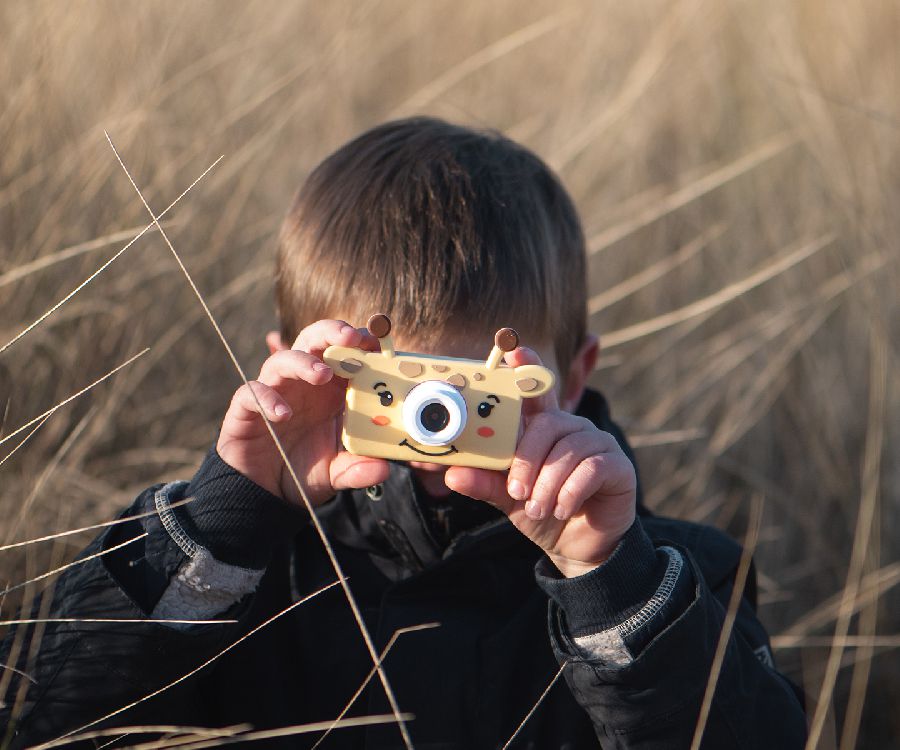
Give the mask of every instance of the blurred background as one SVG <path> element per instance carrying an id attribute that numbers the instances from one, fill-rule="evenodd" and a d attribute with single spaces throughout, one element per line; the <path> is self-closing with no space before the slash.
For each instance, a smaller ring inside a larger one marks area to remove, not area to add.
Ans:
<path id="1" fill-rule="evenodd" d="M 654 511 L 715 525 L 743 541 L 754 502 L 763 510 L 756 556 L 761 616 L 772 635 L 776 661 L 810 696 L 832 705 L 818 747 L 889 747 L 900 737 L 900 556 L 898 307 L 897 239 L 900 228 L 900 9 L 895 1 L 643 0 L 632 2 L 282 2 L 263 0 L 175 3 L 8 1 L 0 4 L 0 438 L 0 545 L 109 520 L 148 483 L 190 477 L 212 440 L 238 377 L 160 235 L 148 232 L 50 316 L 30 326 L 105 263 L 148 223 L 147 215 L 104 138 L 107 129 L 152 207 L 161 212 L 222 153 L 226 157 L 164 217 L 170 236 L 248 373 L 255 374 L 266 353 L 263 335 L 275 325 L 271 278 L 277 229 L 295 189 L 318 160 L 362 130 L 390 118 L 420 113 L 499 130 L 531 147 L 558 171 L 581 211 L 591 251 L 591 328 L 602 335 L 604 354 L 594 379 L 635 444 L 648 504 Z M 70 560 L 91 538 L 88 533 L 0 552 L 0 584 L 16 584 Z M 147 347 L 151 351 L 26 431 L 11 433 Z M 16 606 L 14 593 L 2 603 L 5 616 Z"/>

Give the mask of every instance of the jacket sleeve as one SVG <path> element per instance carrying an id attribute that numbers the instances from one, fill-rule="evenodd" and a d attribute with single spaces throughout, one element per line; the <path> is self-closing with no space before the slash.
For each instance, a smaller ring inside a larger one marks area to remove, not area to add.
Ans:
<path id="1" fill-rule="evenodd" d="M 691 545 L 705 561 L 716 557 L 729 568 L 724 575 L 714 575 L 711 589 L 693 552 L 686 546 L 664 541 L 653 543 L 638 518 L 608 561 L 587 575 L 564 580 L 545 558 L 537 563 L 537 581 L 550 597 L 549 614 L 550 637 L 558 660 L 567 662 L 564 672 L 569 688 L 593 721 L 602 748 L 653 750 L 690 747 L 730 595 L 740 548 L 713 529 L 698 526 Z M 729 641 L 702 742 L 702 748 L 804 748 L 807 726 L 802 704 L 795 687 L 774 669 L 766 631 L 757 618 L 750 596 L 743 596 Z"/>
<path id="2" fill-rule="evenodd" d="M 141 724 L 195 724 L 204 714 L 200 679 L 177 680 L 211 658 L 246 632 L 252 594 L 276 546 L 292 537 L 305 521 L 305 513 L 266 492 L 230 468 L 212 449 L 191 483 L 181 482 L 153 486 L 142 492 L 116 525 L 103 532 L 56 581 L 34 599 L 28 617 L 24 608 L 17 619 L 46 619 L 50 622 L 12 626 L 0 646 L 0 679 L 6 671 L 9 686 L 0 699 L 0 723 L 12 748 L 31 746 L 88 726 L 95 728 Z M 231 620 L 223 623 L 189 624 L 191 620 Z"/>

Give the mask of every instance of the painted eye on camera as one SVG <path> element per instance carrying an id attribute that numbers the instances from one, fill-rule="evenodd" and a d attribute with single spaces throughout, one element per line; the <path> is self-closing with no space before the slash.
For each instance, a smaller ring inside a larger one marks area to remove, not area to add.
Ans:
<path id="1" fill-rule="evenodd" d="M 379 397 L 381 405 L 387 407 L 392 405 L 393 401 L 393 396 L 392 392 L 388 390 L 384 390 L 377 393 Z M 385 387 L 387 383 L 379 382 L 372 387 L 377 390 L 380 387 Z"/>
<path id="2" fill-rule="evenodd" d="M 499 404 L 500 400 L 496 395 L 490 394 L 486 398 L 494 401 L 497 403 L 489 403 L 489 401 L 484 401 L 479 404 L 477 408 L 477 412 L 480 417 L 485 418 L 489 417 L 496 405 Z"/>

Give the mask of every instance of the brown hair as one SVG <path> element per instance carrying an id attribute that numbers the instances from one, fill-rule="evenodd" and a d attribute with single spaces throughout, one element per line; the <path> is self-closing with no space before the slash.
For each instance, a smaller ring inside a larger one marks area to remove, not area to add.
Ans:
<path id="1" fill-rule="evenodd" d="M 493 131 L 480 132 L 434 119 L 419 117 L 388 123 L 367 131 L 328 157 L 313 171 L 297 195 L 281 229 L 276 276 L 276 297 L 283 341 L 292 342 L 303 327 L 320 318 L 343 314 L 355 325 L 361 325 L 373 311 L 388 313 L 397 333 L 411 340 L 439 343 L 440 332 L 491 331 L 507 325 L 552 344 L 564 374 L 586 334 L 586 265 L 583 233 L 573 203 L 555 175 L 534 153 Z"/>

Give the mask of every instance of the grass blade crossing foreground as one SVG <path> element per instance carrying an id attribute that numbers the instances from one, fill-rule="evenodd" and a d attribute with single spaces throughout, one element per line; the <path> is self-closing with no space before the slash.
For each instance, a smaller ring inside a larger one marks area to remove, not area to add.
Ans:
<path id="1" fill-rule="evenodd" d="M 716 687 L 724 659 L 748 576 L 753 555 L 758 540 L 762 517 L 763 500 L 757 496 L 752 506 L 748 529 L 731 594 L 713 660 L 691 746 L 691 750 L 699 750 L 709 716 Z"/>
<path id="2" fill-rule="evenodd" d="M 871 329 L 870 340 L 871 360 L 870 369 L 869 428 L 866 438 L 862 483 L 862 494 L 859 505 L 853 546 L 844 589 L 834 633 L 835 641 L 830 653 L 810 729 L 807 750 L 815 750 L 822 733 L 835 686 L 843 652 L 841 640 L 847 636 L 852 615 L 855 608 L 877 504 L 881 457 L 885 433 L 884 408 L 887 380 L 888 355 L 886 337 L 877 324 Z"/>
<path id="3" fill-rule="evenodd" d="M 19 281 L 27 276 L 64 261 L 107 246 L 113 243 L 131 238 L 132 243 L 154 226 L 152 223 L 142 227 L 133 227 L 77 244 L 48 255 L 42 256 L 32 261 L 13 268 L 9 271 L 0 275 L 0 287 Z M 135 231 L 139 232 L 138 236 L 133 235 Z"/>
<path id="4" fill-rule="evenodd" d="M 564 661 L 555 675 L 537 699 L 532 707 L 507 741 L 500 750 L 507 750 L 516 737 L 538 708 L 552 688 L 563 674 L 566 666 L 568 665 L 568 661 Z"/>
<path id="5" fill-rule="evenodd" d="M 124 163 L 108 133 L 106 134 L 107 139 L 118 161 L 170 250 L 211 323 L 241 379 L 248 389 L 259 407 L 259 412 L 299 494 L 324 547 L 343 590 L 371 659 L 377 670 L 379 677 L 397 721 L 400 732 L 407 750 L 413 750 L 412 743 L 403 719 L 393 691 L 382 667 L 372 639 L 365 624 L 359 607 L 346 581 L 346 577 L 302 484 L 287 456 L 282 445 L 255 392 L 249 386 L 247 377 L 203 297 L 175 249 Z"/>
<path id="6" fill-rule="evenodd" d="M 254 731 L 220 738 L 185 744 L 181 741 L 168 740 L 127 746 L 122 750 L 159 750 L 170 747 L 178 747 L 184 750 L 202 750 L 231 744 L 293 736 L 320 731 L 333 723 L 322 721 L 313 723 L 275 729 Z M 345 728 L 394 723 L 398 718 L 391 714 L 380 714 L 339 720 L 336 728 Z M 406 713 L 399 716 L 404 722 L 414 719 L 414 714 Z"/>
<path id="7" fill-rule="evenodd" d="M 109 527 L 152 516 L 156 516 L 159 512 L 153 510 L 108 521 L 68 530 L 27 540 L 10 543 L 0 546 L 0 552 L 33 544 L 58 539 L 63 537 Z M 170 508 L 175 508 L 194 501 L 194 497 L 190 497 L 171 503 Z"/>
<path id="8" fill-rule="evenodd" d="M 0 446 L 6 442 L 33 425 L 49 416 L 62 407 L 85 393 L 117 372 L 130 364 L 149 351 L 149 346 L 133 356 L 84 388 L 60 402 L 54 406 L 13 431 L 0 439 Z"/>
<path id="9" fill-rule="evenodd" d="M 105 262 L 93 273 L 38 318 L 0 348 L 0 355 L 41 323 L 66 303 L 99 275 L 132 246 L 141 237 L 154 226 L 154 222 L 144 227 L 144 229 Z M 176 205 L 183 197 L 219 163 L 223 157 L 221 156 L 213 163 L 199 176 L 156 218 L 160 218 Z"/>
<path id="10" fill-rule="evenodd" d="M 83 732 L 93 726 L 109 719 L 164 692 L 186 680 L 210 664 L 214 662 L 262 629 L 320 594 L 336 586 L 339 582 L 335 581 L 295 602 L 263 622 L 207 660 L 195 668 L 175 680 L 143 697 L 75 729 L 52 741 L 35 746 L 32 750 L 44 750 L 74 741 L 74 739 L 68 739 Z"/>
<path id="11" fill-rule="evenodd" d="M 11 592 L 27 586 L 27 585 L 47 578 L 62 572 L 68 569 L 85 563 L 120 549 L 148 536 L 149 535 L 145 532 L 119 544 L 91 555 L 79 558 L 68 564 L 55 568 L 40 575 L 20 583 L 9 586 L 0 592 L 0 596 L 4 596 Z M 41 618 L 45 620 L 48 618 Z"/>
<path id="12" fill-rule="evenodd" d="M 378 671 L 373 667 L 328 729 L 323 734 L 309 750 L 315 750 L 329 735 L 333 729 L 339 726 L 340 722 Z M 405 627 L 396 630 L 380 654 L 379 663 L 382 663 L 401 635 L 439 627 L 440 623 L 433 622 L 419 625 Z"/>

